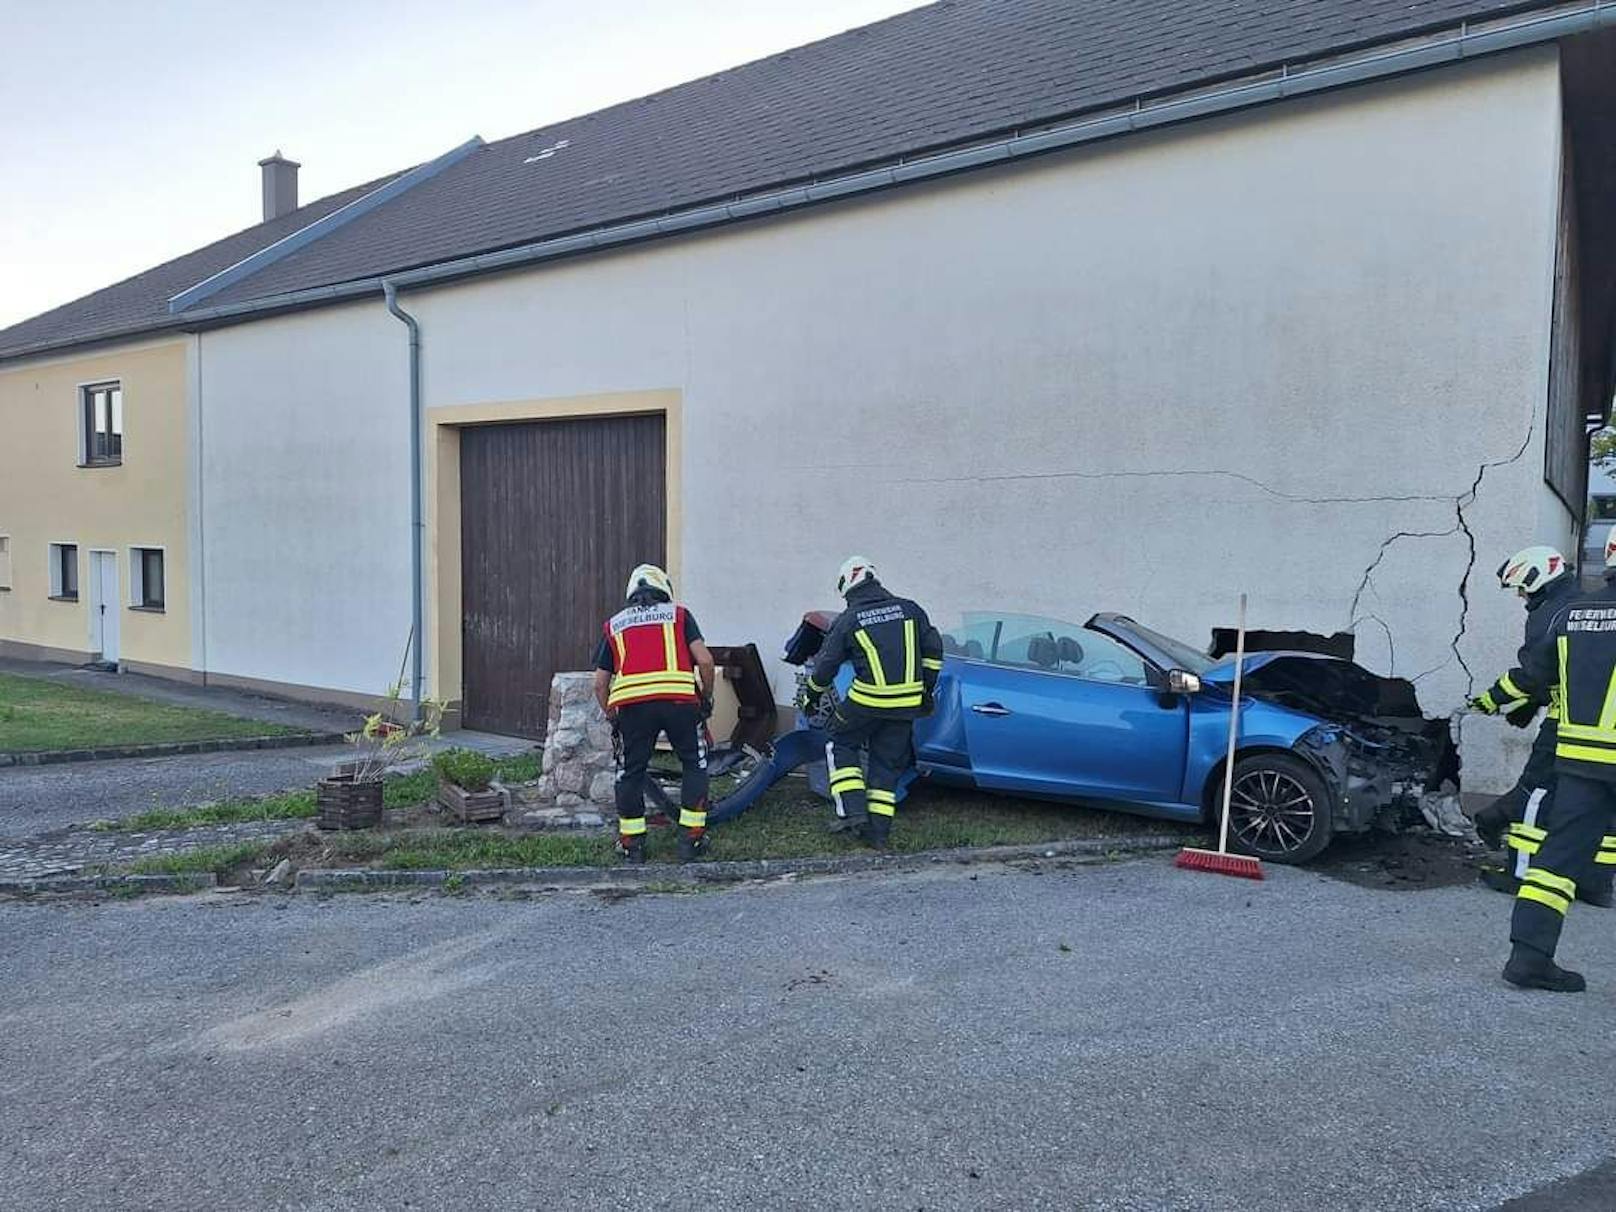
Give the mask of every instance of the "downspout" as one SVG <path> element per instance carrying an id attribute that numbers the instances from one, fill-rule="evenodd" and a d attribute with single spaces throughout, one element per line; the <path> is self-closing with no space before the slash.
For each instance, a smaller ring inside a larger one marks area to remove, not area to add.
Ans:
<path id="1" fill-rule="evenodd" d="M 407 326 L 409 337 L 410 448 L 412 537 L 411 548 L 412 612 L 411 649 L 411 691 L 412 719 L 418 723 L 422 719 L 423 677 L 423 584 L 422 551 L 424 537 L 421 442 L 422 422 L 420 325 L 414 316 L 398 305 L 396 288 L 392 280 L 384 280 L 382 286 L 388 311 Z"/>

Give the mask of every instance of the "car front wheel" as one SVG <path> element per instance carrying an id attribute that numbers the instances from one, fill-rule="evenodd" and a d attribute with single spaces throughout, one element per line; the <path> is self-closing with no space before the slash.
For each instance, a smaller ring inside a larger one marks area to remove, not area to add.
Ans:
<path id="1" fill-rule="evenodd" d="M 1234 771 L 1230 804 L 1229 839 L 1230 849 L 1276 863 L 1301 864 L 1318 855 L 1328 844 L 1332 835 L 1331 807 L 1323 781 L 1317 773 L 1301 759 L 1280 754 L 1257 754 L 1238 760 Z M 1215 812 L 1221 810 L 1221 801 L 1217 802 Z"/>

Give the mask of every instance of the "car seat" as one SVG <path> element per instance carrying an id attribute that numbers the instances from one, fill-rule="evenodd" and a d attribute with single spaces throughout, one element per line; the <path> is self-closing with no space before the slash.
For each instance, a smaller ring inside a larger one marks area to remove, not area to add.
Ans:
<path id="1" fill-rule="evenodd" d="M 1075 638 L 1068 636 L 1060 636 L 1057 641 L 1057 648 L 1058 660 L 1061 665 L 1077 667 L 1082 665 L 1084 658 L 1084 651 L 1081 645 Z"/>
<path id="2" fill-rule="evenodd" d="M 968 639 L 964 645 L 962 654 L 965 658 L 979 660 L 984 659 L 985 653 L 981 642 L 974 639 Z"/>
<path id="3" fill-rule="evenodd" d="M 1051 669 L 1059 662 L 1059 648 L 1053 636 L 1047 634 L 1031 637 L 1028 642 L 1027 657 L 1029 663 L 1040 668 Z"/>

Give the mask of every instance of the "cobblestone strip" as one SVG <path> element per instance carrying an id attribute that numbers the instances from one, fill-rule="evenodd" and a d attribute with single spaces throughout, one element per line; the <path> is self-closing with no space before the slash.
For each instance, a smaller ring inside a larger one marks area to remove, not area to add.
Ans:
<path id="1" fill-rule="evenodd" d="M 189 742 L 179 742 L 70 750 L 31 752 L 0 752 L 0 767 L 50 765 L 67 763 L 240 751 L 329 746 L 343 744 L 346 738 L 340 733 L 307 733 Z"/>
<path id="2" fill-rule="evenodd" d="M 0 839 L 0 881 L 35 880 L 48 877 L 80 875 L 88 868 L 125 865 L 146 857 L 180 854 L 209 847 L 255 841 L 271 841 L 309 827 L 311 821 L 294 819 L 229 823 L 178 830 L 127 832 L 72 830 L 23 839 Z"/>

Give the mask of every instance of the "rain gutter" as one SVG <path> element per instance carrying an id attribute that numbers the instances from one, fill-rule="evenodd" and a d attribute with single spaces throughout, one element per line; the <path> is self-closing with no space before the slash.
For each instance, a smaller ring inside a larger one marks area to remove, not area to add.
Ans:
<path id="1" fill-rule="evenodd" d="M 422 558 L 424 535 L 422 478 L 421 330 L 418 320 L 398 304 L 395 283 L 385 279 L 381 284 L 387 309 L 407 326 L 409 349 L 409 415 L 410 419 L 412 623 L 411 638 L 411 689 L 412 721 L 419 723 L 422 717 L 423 665 L 423 608 L 424 592 Z"/>

